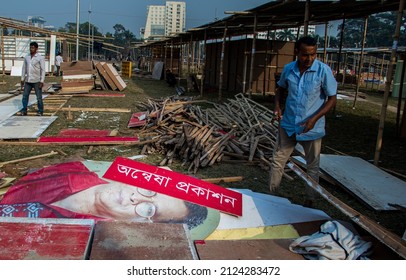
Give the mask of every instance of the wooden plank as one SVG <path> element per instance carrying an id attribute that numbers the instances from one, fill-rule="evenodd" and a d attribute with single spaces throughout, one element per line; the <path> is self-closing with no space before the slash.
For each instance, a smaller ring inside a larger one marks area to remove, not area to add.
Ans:
<path id="1" fill-rule="evenodd" d="M 192 242 L 186 225 L 182 224 L 160 223 L 140 223 L 124 221 L 101 221 L 96 224 L 90 259 L 93 260 L 193 260 L 198 259 L 197 254 Z"/>
<path id="2" fill-rule="evenodd" d="M 47 136 L 43 136 L 45 137 L 40 137 L 38 140 L 39 143 L 71 143 L 69 142 L 79 143 L 83 142 L 87 143 L 91 142 L 95 144 L 99 142 L 105 143 L 108 142 L 139 142 L 139 138 L 137 137 L 117 137 L 119 136 L 111 137 L 61 137 Z"/>
<path id="3" fill-rule="evenodd" d="M 0 167 L 4 167 L 3 166 L 8 164 L 20 162 L 32 160 L 41 158 L 53 156 L 58 154 L 58 152 L 50 151 L 52 152 L 40 155 L 28 157 L 14 160 L 4 162 L 0 162 Z"/>
<path id="4" fill-rule="evenodd" d="M 304 258 L 299 254 L 294 253 L 289 250 L 289 245 L 294 239 L 260 239 L 256 240 L 213 240 L 195 241 L 196 249 L 201 260 L 304 260 Z"/>
<path id="5" fill-rule="evenodd" d="M 66 219 L 14 218 L 8 218 L 0 217 L 0 240 L 2 240 L 2 246 L 0 246 L 0 259 L 7 260 L 84 260 L 88 258 L 90 246 L 90 242 L 94 226 L 94 220 L 76 219 Z"/>
<path id="6" fill-rule="evenodd" d="M 108 112 L 125 113 L 130 113 L 131 111 L 131 109 L 117 108 L 75 108 L 69 107 L 71 108 L 62 108 L 59 110 L 64 111 L 79 111 L 98 112 Z"/>
<path id="7" fill-rule="evenodd" d="M 106 63 L 102 64 L 103 68 L 107 73 L 119 90 L 121 91 L 125 89 L 127 85 L 125 83 L 112 64 Z"/>
<path id="8" fill-rule="evenodd" d="M 113 139 L 109 141 L 84 141 L 84 140 L 76 142 L 45 142 L 23 141 L 0 141 L 0 145 L 11 146 L 51 146 L 49 145 L 56 146 L 77 146 L 100 145 L 126 145 L 130 146 L 137 145 L 143 145 L 152 143 L 158 141 L 158 138 L 142 141 L 116 141 Z"/>
<path id="9" fill-rule="evenodd" d="M 245 178 L 241 176 L 236 176 L 234 177 L 229 177 L 213 178 L 209 178 L 201 179 L 204 181 L 216 184 L 218 183 L 227 182 L 239 182 L 243 180 Z"/>
<path id="10" fill-rule="evenodd" d="M 110 130 L 95 130 L 81 129 L 69 128 L 67 129 L 63 129 L 59 132 L 57 136 L 60 137 L 93 137 L 112 136 L 110 134 Z"/>
<path id="11" fill-rule="evenodd" d="M 104 62 L 99 62 L 101 63 L 96 64 L 96 68 L 101 76 L 103 78 L 104 78 L 107 83 L 112 90 L 117 90 L 117 87 L 104 68 L 103 65 L 107 63 Z"/>

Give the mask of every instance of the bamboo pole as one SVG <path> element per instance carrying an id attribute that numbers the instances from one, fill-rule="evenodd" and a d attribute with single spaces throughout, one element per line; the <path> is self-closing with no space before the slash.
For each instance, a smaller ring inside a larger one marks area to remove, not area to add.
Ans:
<path id="1" fill-rule="evenodd" d="M 402 100 L 404 83 L 404 77 L 406 69 L 406 56 L 403 56 L 403 61 L 401 75 L 399 90 L 398 97 L 397 111 L 396 120 L 396 136 L 399 137 L 400 133 L 400 116 Z"/>
<path id="2" fill-rule="evenodd" d="M 328 35 L 328 22 L 325 23 L 325 28 L 324 45 L 323 62 L 327 64 L 327 51 Z"/>
<path id="3" fill-rule="evenodd" d="M 173 44 L 173 40 L 171 40 L 171 46 L 170 61 L 170 67 L 172 74 L 173 72 L 173 50 L 174 46 Z"/>
<path id="4" fill-rule="evenodd" d="M 203 93 L 204 85 L 205 74 L 207 59 L 207 31 L 205 28 L 204 37 L 203 54 L 203 60 L 204 58 L 202 69 L 201 79 L 200 96 L 203 97 Z M 200 61 L 200 56 L 199 59 Z"/>
<path id="5" fill-rule="evenodd" d="M 306 0 L 305 6 L 304 23 L 304 36 L 307 36 L 308 34 L 309 17 L 310 11 L 310 0 Z M 298 32 L 300 32 L 300 26 L 298 29 Z"/>
<path id="6" fill-rule="evenodd" d="M 59 154 L 58 152 L 52 151 L 50 153 L 34 156 L 18 159 L 4 162 L 0 162 L 0 167 L 4 167 L 3 166 L 8 164 L 21 162 L 26 161 L 42 158 L 51 156 Z"/>
<path id="7" fill-rule="evenodd" d="M 364 24 L 364 28 L 363 39 L 361 49 L 361 53 L 360 55 L 357 79 L 356 90 L 353 103 L 353 109 L 355 109 L 357 98 L 359 91 L 361 77 L 363 65 L 364 50 L 367 32 L 368 21 L 368 17 L 365 17 Z"/>
<path id="8" fill-rule="evenodd" d="M 379 161 L 382 144 L 383 133 L 387 110 L 388 102 L 389 95 L 392 81 L 393 71 L 394 67 L 396 63 L 397 49 L 398 44 L 400 35 L 400 28 L 402 21 L 404 5 L 404 0 L 400 0 L 399 5 L 399 11 L 398 11 L 396 27 L 393 38 L 393 45 L 391 55 L 390 63 L 386 82 L 385 87 L 384 97 L 381 109 L 380 120 L 377 138 L 376 145 L 374 160 L 374 165 L 378 165 Z"/>
<path id="9" fill-rule="evenodd" d="M 5 58 L 4 41 L 4 25 L 0 25 L 1 39 L 1 48 L 2 64 L 2 74 L 4 77 L 5 73 Z"/>
<path id="10" fill-rule="evenodd" d="M 224 73 L 224 62 L 225 50 L 226 40 L 227 30 L 227 26 L 225 26 L 223 35 L 223 39 L 221 53 L 220 64 L 219 83 L 219 95 L 218 97 L 220 101 L 222 98 L 222 92 Z"/>
<path id="11" fill-rule="evenodd" d="M 252 88 L 253 76 L 254 64 L 256 48 L 257 29 L 257 16 L 255 13 L 254 20 L 254 24 L 253 37 L 251 53 L 250 69 L 249 82 L 249 98 L 252 98 Z"/>

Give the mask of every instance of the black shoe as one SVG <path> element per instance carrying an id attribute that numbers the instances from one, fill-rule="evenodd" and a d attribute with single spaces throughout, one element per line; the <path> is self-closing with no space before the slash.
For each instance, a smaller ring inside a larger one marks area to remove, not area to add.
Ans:
<path id="1" fill-rule="evenodd" d="M 43 116 L 43 113 L 38 112 L 36 115 L 37 116 Z"/>
<path id="2" fill-rule="evenodd" d="M 27 112 L 20 111 L 18 114 L 20 116 L 27 116 Z"/>

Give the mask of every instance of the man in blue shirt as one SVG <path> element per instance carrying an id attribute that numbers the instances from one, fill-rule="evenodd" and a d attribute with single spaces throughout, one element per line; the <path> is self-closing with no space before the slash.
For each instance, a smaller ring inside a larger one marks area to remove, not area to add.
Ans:
<path id="1" fill-rule="evenodd" d="M 319 167 L 321 144 L 321 140 L 325 133 L 325 119 L 324 115 L 336 105 L 336 99 L 337 83 L 329 66 L 316 59 L 317 51 L 317 44 L 314 38 L 310 37 L 302 37 L 295 44 L 295 52 L 297 60 L 286 65 L 283 70 L 278 84 L 278 88 L 275 95 L 275 108 L 274 112 L 277 120 L 279 120 L 279 131 L 277 140 L 274 150 L 271 165 L 270 191 L 273 192 L 279 187 L 282 177 L 285 165 L 294 150 L 297 143 L 300 143 L 304 149 L 307 168 L 307 174 L 317 182 L 319 178 Z M 309 207 L 313 198 L 313 193 L 311 189 L 307 188 L 307 197 L 305 203 Z M 283 115 L 280 103 L 281 96 L 287 93 L 286 102 Z"/>

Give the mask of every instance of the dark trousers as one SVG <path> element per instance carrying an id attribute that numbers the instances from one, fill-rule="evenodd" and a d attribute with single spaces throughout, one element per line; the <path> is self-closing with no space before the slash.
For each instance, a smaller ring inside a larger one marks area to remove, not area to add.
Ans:
<path id="1" fill-rule="evenodd" d="M 29 95 L 32 89 L 34 88 L 37 99 L 38 114 L 39 113 L 43 114 L 44 109 L 42 97 L 42 89 L 39 87 L 40 83 L 31 83 L 25 82 L 24 89 L 24 91 L 22 101 L 23 108 L 22 108 L 21 112 L 26 113 L 29 99 Z"/>

